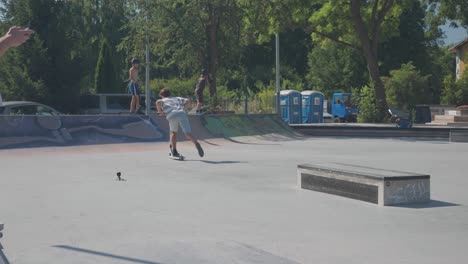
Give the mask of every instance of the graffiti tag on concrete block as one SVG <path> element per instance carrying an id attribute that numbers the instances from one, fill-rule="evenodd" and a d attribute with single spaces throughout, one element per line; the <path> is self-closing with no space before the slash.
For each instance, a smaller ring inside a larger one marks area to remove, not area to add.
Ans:
<path id="1" fill-rule="evenodd" d="M 416 183 L 410 183 L 400 187 L 398 187 L 389 194 L 387 202 L 391 204 L 398 204 L 414 202 L 428 200 L 430 197 L 430 192 L 429 183 L 421 181 Z"/>

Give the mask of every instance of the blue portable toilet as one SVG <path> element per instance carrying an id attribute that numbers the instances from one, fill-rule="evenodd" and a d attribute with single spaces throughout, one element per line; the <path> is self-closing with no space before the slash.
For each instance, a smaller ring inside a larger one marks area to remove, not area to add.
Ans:
<path id="1" fill-rule="evenodd" d="M 280 105 L 282 120 L 289 124 L 302 124 L 302 96 L 300 92 L 293 90 L 284 90 L 280 92 Z"/>
<path id="2" fill-rule="evenodd" d="M 324 94 L 320 92 L 316 91 L 304 91 L 300 94 L 302 94 L 302 121 L 304 124 L 315 123 L 324 123 L 323 117 L 324 105 Z"/>

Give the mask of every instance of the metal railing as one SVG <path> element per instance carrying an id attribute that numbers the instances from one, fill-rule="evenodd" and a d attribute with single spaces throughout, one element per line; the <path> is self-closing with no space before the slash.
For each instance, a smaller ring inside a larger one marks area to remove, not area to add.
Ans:
<path id="1" fill-rule="evenodd" d="M 264 97 L 257 96 L 240 98 L 207 98 L 206 106 L 210 111 L 220 113 L 245 114 L 267 114 L 275 112 L 275 95 Z M 131 96 L 127 94 L 99 94 L 95 95 L 85 95 L 80 98 L 81 106 L 81 114 L 121 114 L 128 113 L 131 99 Z M 196 97 L 191 98 L 191 107 L 192 109 L 196 108 Z M 143 95 L 141 98 L 141 104 L 144 109 L 145 107 L 145 100 Z M 151 112 L 155 112 L 155 107 L 153 103 L 151 106 Z"/>

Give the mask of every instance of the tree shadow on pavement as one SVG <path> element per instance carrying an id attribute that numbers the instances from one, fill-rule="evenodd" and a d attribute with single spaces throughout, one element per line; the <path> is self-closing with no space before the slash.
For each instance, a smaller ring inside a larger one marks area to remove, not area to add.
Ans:
<path id="1" fill-rule="evenodd" d="M 129 262 L 144 264 L 162 264 L 164 263 L 140 259 L 129 257 L 112 254 L 97 251 L 91 250 L 75 247 L 63 245 L 57 245 L 53 246 L 53 247 L 66 250 L 92 255 L 115 259 L 124 261 Z"/>

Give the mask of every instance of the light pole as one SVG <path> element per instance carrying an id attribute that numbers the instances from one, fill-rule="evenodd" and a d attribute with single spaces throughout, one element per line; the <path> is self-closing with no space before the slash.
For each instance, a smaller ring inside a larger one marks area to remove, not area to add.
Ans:
<path id="1" fill-rule="evenodd" d="M 146 74 L 145 78 L 146 88 L 146 113 L 145 113 L 148 117 L 150 114 L 151 107 L 150 90 L 150 57 L 149 44 L 148 23 L 148 1 L 146 0 L 146 14 L 145 18 L 146 22 L 145 28 L 146 34 L 146 54 L 145 58 L 146 64 Z"/>
<path id="2" fill-rule="evenodd" d="M 276 48 L 276 114 L 280 117 L 281 117 L 280 100 L 280 92 L 281 88 L 280 77 L 280 59 L 279 44 L 280 46 L 279 38 L 279 34 L 276 34 L 275 36 Z"/>

